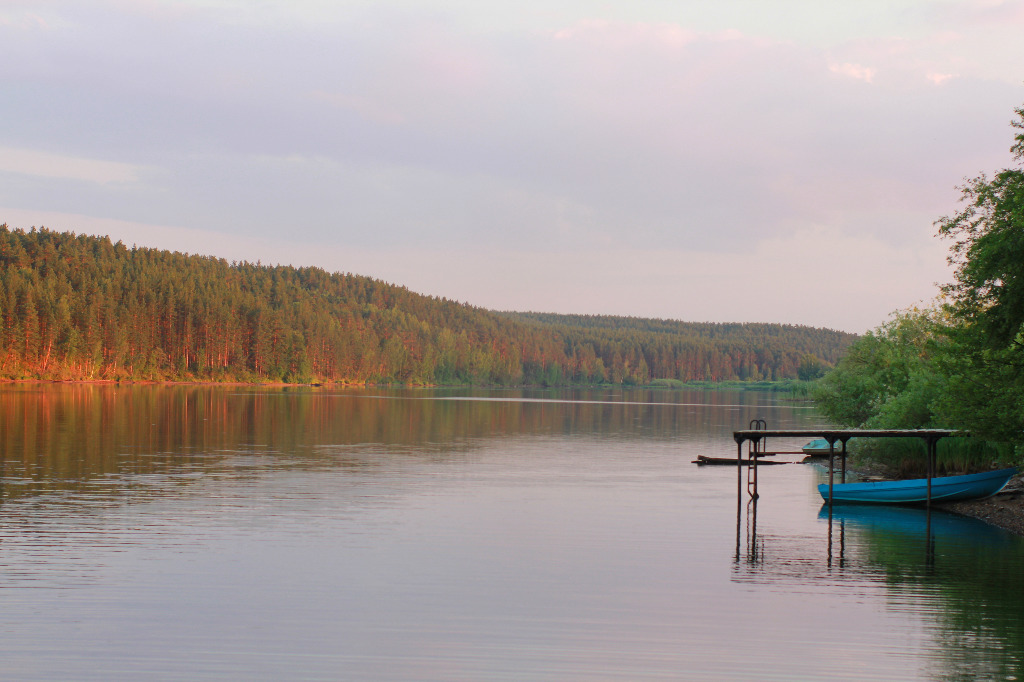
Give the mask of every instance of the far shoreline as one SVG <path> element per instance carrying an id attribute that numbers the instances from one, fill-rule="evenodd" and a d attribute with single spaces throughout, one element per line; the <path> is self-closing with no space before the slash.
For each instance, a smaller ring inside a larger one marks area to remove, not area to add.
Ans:
<path id="1" fill-rule="evenodd" d="M 676 382 L 668 383 L 664 380 L 646 384 L 561 384 L 555 385 L 533 384 L 413 384 L 389 382 L 374 383 L 324 382 L 300 382 L 224 381 L 200 379 L 175 380 L 153 379 L 48 379 L 30 378 L 22 379 L 0 378 L 0 385 L 34 384 L 101 385 L 167 385 L 278 387 L 341 388 L 447 389 L 591 389 L 654 390 L 665 391 L 688 390 L 735 391 L 763 391 L 779 393 L 805 393 L 810 383 L 797 380 L 761 381 L 751 382 L 724 380 L 720 382 L 705 381 L 695 382 Z"/>

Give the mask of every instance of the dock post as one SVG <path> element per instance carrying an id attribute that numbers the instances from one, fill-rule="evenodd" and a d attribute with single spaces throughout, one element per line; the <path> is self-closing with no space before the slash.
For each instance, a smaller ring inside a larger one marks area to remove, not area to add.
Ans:
<path id="1" fill-rule="evenodd" d="M 830 503 L 829 505 L 828 510 L 828 529 L 827 552 L 827 565 L 831 570 L 832 564 L 833 556 L 833 509 Z"/>
<path id="2" fill-rule="evenodd" d="M 830 447 L 829 454 L 829 491 L 828 502 L 831 510 L 833 502 L 834 468 L 834 456 L 835 452 L 834 445 L 835 440 L 830 440 L 829 443 Z"/>
<path id="3" fill-rule="evenodd" d="M 926 505 L 930 512 L 932 497 L 932 478 L 937 467 L 937 450 L 935 438 L 929 437 L 927 440 L 927 496 Z"/>
<path id="4" fill-rule="evenodd" d="M 847 448 L 847 441 L 842 439 L 841 465 L 842 467 L 842 473 L 841 482 L 845 484 L 846 480 Z"/>
<path id="5" fill-rule="evenodd" d="M 748 494 L 754 499 L 758 499 L 758 459 L 761 453 L 765 451 L 766 438 L 763 439 L 759 436 L 751 439 L 748 448 L 748 468 L 747 472 L 748 486 L 747 484 Z M 751 430 L 758 431 L 762 431 L 767 430 L 767 423 L 765 419 L 757 418 L 750 421 L 749 426 Z"/>
<path id="6" fill-rule="evenodd" d="M 754 460 L 750 463 L 750 467 L 753 471 L 753 485 L 752 498 L 756 501 L 759 495 L 758 490 L 758 463 L 760 452 L 764 452 L 764 446 L 762 442 L 758 441 L 755 448 L 755 455 Z M 755 519 L 756 517 L 756 506 L 755 508 Z"/>
<path id="7" fill-rule="evenodd" d="M 748 451 L 748 459 L 747 466 L 748 480 L 747 491 L 749 496 L 753 499 L 757 499 L 758 495 L 758 461 L 760 452 L 764 450 L 760 440 L 754 440 L 750 442 L 752 447 Z"/>
<path id="8" fill-rule="evenodd" d="M 735 561 L 739 563 L 741 555 L 741 527 L 742 495 L 743 487 L 742 482 L 743 478 L 742 473 L 742 453 L 743 443 L 740 438 L 736 438 L 737 446 L 737 487 L 736 546 L 736 552 Z"/>

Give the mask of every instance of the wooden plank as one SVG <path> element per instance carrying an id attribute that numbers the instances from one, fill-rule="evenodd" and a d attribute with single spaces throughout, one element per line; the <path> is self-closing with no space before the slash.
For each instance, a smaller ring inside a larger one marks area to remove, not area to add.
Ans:
<path id="1" fill-rule="evenodd" d="M 754 460 L 746 459 L 711 457 L 698 455 L 696 460 L 691 463 L 703 465 L 750 466 Z M 757 462 L 757 466 L 775 465 L 787 464 L 791 462 L 784 462 L 767 460 Z"/>

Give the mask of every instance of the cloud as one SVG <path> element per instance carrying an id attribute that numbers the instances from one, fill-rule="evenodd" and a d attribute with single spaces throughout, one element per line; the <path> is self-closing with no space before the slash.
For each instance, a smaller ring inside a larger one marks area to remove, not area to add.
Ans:
<path id="1" fill-rule="evenodd" d="M 876 71 L 872 68 L 863 66 L 859 64 L 847 63 L 838 64 L 832 62 L 828 67 L 831 72 L 869 83 L 873 82 Z"/>
<path id="2" fill-rule="evenodd" d="M 0 26 L 7 27 L 11 27 L 29 31 L 38 29 L 45 30 L 51 29 L 48 21 L 43 17 L 30 12 L 15 13 L 0 13 Z"/>
<path id="3" fill-rule="evenodd" d="M 925 75 L 927 79 L 936 85 L 941 85 L 951 79 L 956 77 L 956 74 L 948 73 L 938 73 L 932 72 Z"/>
<path id="4" fill-rule="evenodd" d="M 12 173 L 49 178 L 70 179 L 102 184 L 113 183 L 128 183 L 137 181 L 140 169 L 132 164 L 61 155 L 36 150 L 0 147 L 0 172 Z"/>
<path id="5" fill-rule="evenodd" d="M 405 117 L 399 112 L 389 106 L 370 97 L 326 92 L 319 89 L 309 94 L 311 99 L 324 102 L 339 109 L 355 112 L 368 121 L 381 124 L 399 124 L 405 122 Z"/>
<path id="6" fill-rule="evenodd" d="M 557 30 L 553 34 L 554 39 L 561 41 L 580 41 L 603 48 L 618 49 L 631 49 L 641 46 L 646 48 L 653 45 L 669 49 L 680 49 L 698 38 L 698 33 L 678 25 L 669 23 L 629 22 L 615 22 L 607 20 L 587 19 L 572 26 Z"/>
<path id="7" fill-rule="evenodd" d="M 940 20 L 963 28 L 968 27 L 1005 27 L 1009 24 L 1019 27 L 1024 26 L 1024 0 L 969 0 L 959 2 L 939 3 L 935 13 L 936 17 Z"/>

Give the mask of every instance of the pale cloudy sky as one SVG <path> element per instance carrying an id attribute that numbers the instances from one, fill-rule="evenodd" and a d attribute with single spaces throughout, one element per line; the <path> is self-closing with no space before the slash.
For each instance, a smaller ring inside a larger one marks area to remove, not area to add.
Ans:
<path id="1" fill-rule="evenodd" d="M 884 321 L 890 312 L 935 295 L 934 282 L 947 279 L 946 244 L 934 237 L 933 220 L 954 210 L 963 178 L 1009 166 L 1013 108 L 1024 104 L 1024 0 L 699 0 L 591 1 L 563 0 L 290 0 L 0 0 L 0 223 L 102 234 L 134 244 L 271 263 L 310 265 L 373 276 L 426 293 L 499 309 L 612 314 L 718 321 L 777 321 L 861 332 Z"/>

